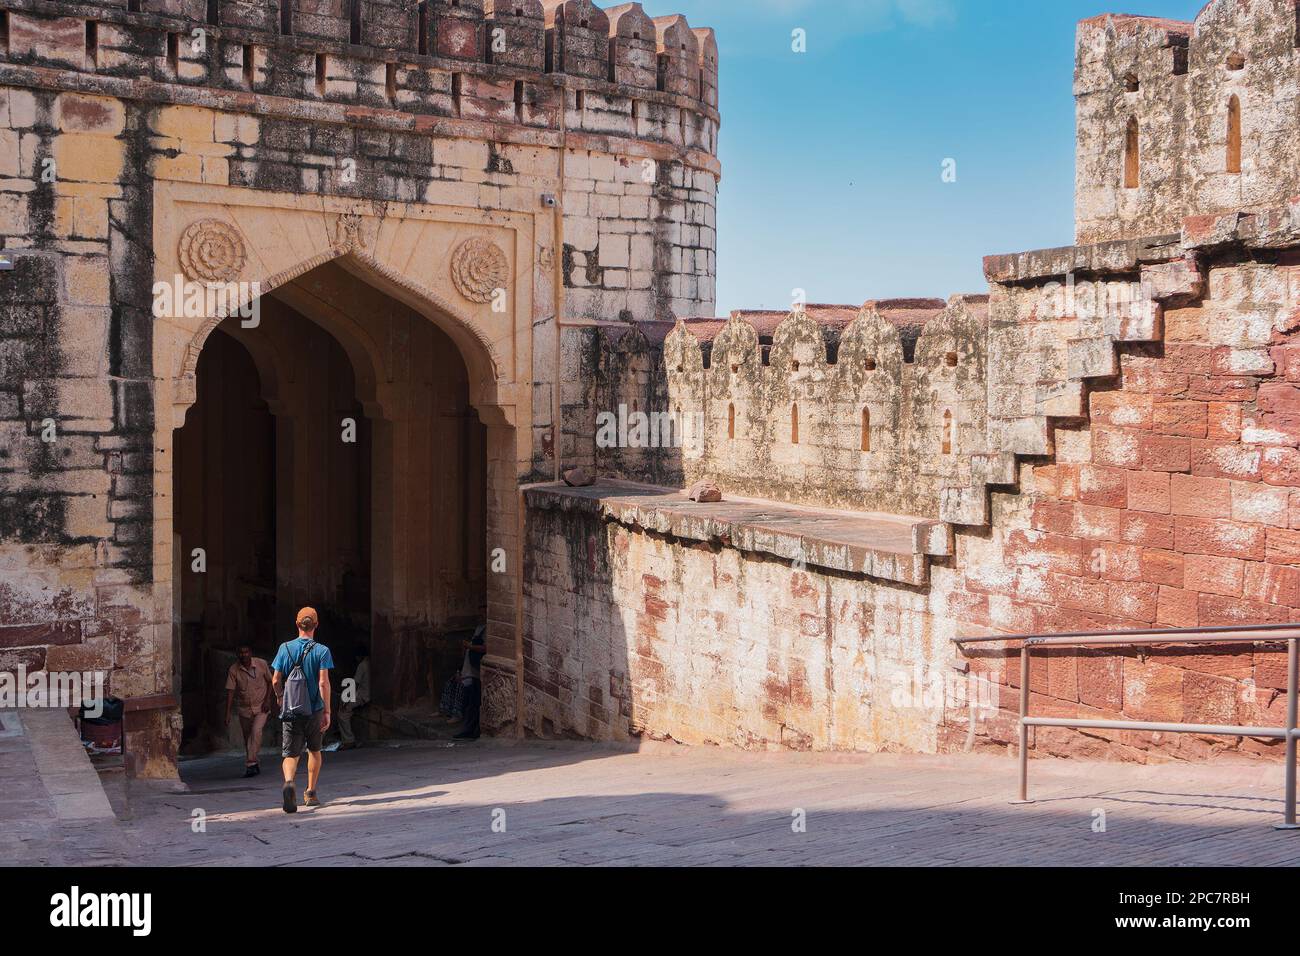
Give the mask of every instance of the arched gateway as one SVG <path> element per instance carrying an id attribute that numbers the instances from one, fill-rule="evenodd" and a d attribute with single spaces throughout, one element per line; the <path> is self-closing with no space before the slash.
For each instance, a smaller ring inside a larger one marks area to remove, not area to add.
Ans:
<path id="1" fill-rule="evenodd" d="M 489 495 L 488 488 L 510 488 L 532 468 L 529 434 L 515 423 L 531 420 L 531 391 L 517 388 L 519 367 L 529 368 L 536 244 L 531 218 L 495 212 L 472 218 L 433 206 L 305 202 L 287 194 L 177 186 L 156 190 L 154 367 L 171 373 L 155 386 L 155 543 L 155 584 L 172 622 L 172 666 L 183 718 L 181 744 L 201 750 L 226 736 L 219 720 L 220 682 L 232 646 L 244 640 L 268 654 L 290 629 L 295 606 L 320 604 L 343 670 L 363 642 L 371 647 L 375 700 L 395 708 L 428 697 L 457 664 L 455 634 L 471 628 L 515 589 L 517 512 L 512 495 Z M 510 681 L 516 660 L 513 628 L 497 627 L 493 634 L 493 680 Z M 488 552 L 504 556 L 489 589 Z"/>
<path id="2" fill-rule="evenodd" d="M 587 0 L 394 4 L 356 0 L 343 20 L 314 0 L 78 4 L 53 0 L 7 14 L 0 58 L 0 131 L 23 145 L 21 164 L 0 187 L 0 234 L 13 267 L 0 284 L 5 343 L 0 370 L 0 410 L 7 425 L 0 538 L 0 667 L 104 672 L 110 693 L 125 700 L 127 765 L 133 773 L 171 775 L 182 739 L 201 742 L 213 681 L 239 640 L 275 641 L 296 601 L 334 609 L 339 631 L 372 641 L 376 699 L 397 706 L 437 690 L 439 635 L 486 617 L 485 724 L 510 732 L 522 697 L 521 484 L 551 478 L 578 453 L 563 425 L 584 428 L 584 398 L 560 387 L 583 374 L 590 333 L 562 329 L 713 311 L 717 54 L 711 33 L 625 5 L 607 17 Z"/>

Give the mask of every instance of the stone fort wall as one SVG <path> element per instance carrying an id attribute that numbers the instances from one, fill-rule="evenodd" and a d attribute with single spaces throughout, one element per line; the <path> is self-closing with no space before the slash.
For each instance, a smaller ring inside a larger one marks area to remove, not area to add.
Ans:
<path id="1" fill-rule="evenodd" d="M 713 310 L 717 134 L 717 50 L 711 31 L 694 29 L 681 17 L 650 18 L 637 3 L 604 11 L 588 2 L 345 0 L 112 0 L 100 3 L 0 1 L 0 236 L 13 267 L 0 278 L 0 666 L 108 671 L 110 692 L 131 700 L 127 743 L 137 770 L 166 772 L 176 745 L 170 443 L 194 394 L 192 365 L 206 330 L 153 319 L 155 273 L 188 270 L 183 234 L 198 218 L 218 221 L 201 235 L 216 245 L 222 279 L 286 284 L 311 264 L 350 254 L 395 291 L 445 314 L 473 379 L 471 398 L 488 427 L 488 527 L 492 544 L 518 555 L 518 480 L 550 474 L 556 457 L 556 319 L 580 323 L 619 318 L 647 321 Z M 367 413 L 399 417 L 406 355 L 397 324 L 365 323 L 372 360 Z M 508 312 L 465 295 L 465 277 L 448 274 L 450 254 L 474 236 L 502 246 L 491 267 L 510 279 Z M 509 574 L 489 581 L 489 664 L 514 665 L 515 561 Z M 375 538 L 383 544 L 411 522 L 390 508 L 381 515 L 398 530 Z"/>
<path id="2" fill-rule="evenodd" d="M 1111 13 L 1084 21 L 1078 26 L 1075 83 L 1077 126 L 1076 177 L 1076 240 L 1081 243 L 1178 232 L 1185 216 L 1267 209 L 1300 192 L 1300 6 L 1290 0 L 1247 0 L 1207 3 L 1191 23 Z M 1134 153 L 1131 179 L 1127 162 Z"/>
<path id="3" fill-rule="evenodd" d="M 640 735 L 755 748 L 952 750 L 1009 745 L 1015 738 L 1019 654 L 997 644 L 963 655 L 952 636 L 1286 622 L 1300 617 L 1300 218 L 1287 142 L 1274 151 L 1260 122 L 1252 158 L 1226 192 L 1206 144 L 1197 188 L 1166 196 L 1154 188 L 1168 158 L 1151 149 L 1142 158 L 1143 208 L 1096 207 L 1088 176 L 1111 183 L 1121 152 L 1094 166 L 1081 162 L 1079 245 L 986 259 L 989 295 L 868 303 L 861 309 L 813 305 L 787 316 L 755 313 L 598 335 L 588 342 L 592 408 L 681 412 L 686 441 L 674 448 L 592 448 L 593 468 L 619 478 L 672 486 L 713 479 L 726 497 L 762 499 L 746 527 L 710 516 L 707 505 L 581 508 L 564 489 L 536 493 L 530 526 L 528 724 L 539 732 L 619 738 Z M 1282 726 L 1285 649 L 1208 648 L 1103 654 L 1063 650 L 1035 658 L 1030 690 L 1034 714 Z M 1112 16 L 1080 25 L 1080 143 L 1126 119 L 1128 92 L 1108 100 L 1094 89 L 1102 48 L 1118 78 L 1136 67 L 1142 96 L 1155 97 L 1175 62 L 1170 37 L 1191 38 L 1191 69 L 1173 82 L 1196 82 L 1200 63 L 1241 48 L 1249 65 L 1229 82 L 1260 116 L 1296 117 L 1293 0 L 1241 3 L 1211 2 L 1191 26 Z M 1038 728 L 1037 750 L 1138 760 L 1206 757 L 1224 751 L 1280 755 L 1275 741 Z M 835 529 L 874 511 L 939 523 L 894 563 L 840 542 Z M 972 722 L 970 699 L 984 693 L 992 703 Z M 1121 61 L 1113 45 L 1152 40 Z"/>

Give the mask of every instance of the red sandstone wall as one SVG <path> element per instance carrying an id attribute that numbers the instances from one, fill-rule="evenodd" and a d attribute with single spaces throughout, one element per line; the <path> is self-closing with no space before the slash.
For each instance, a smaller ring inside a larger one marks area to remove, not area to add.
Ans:
<path id="1" fill-rule="evenodd" d="M 1298 277 L 1294 260 L 1217 267 L 1209 273 L 1209 294 L 1202 302 L 1165 312 L 1163 342 L 1119 346 L 1119 376 L 1091 382 L 1086 420 L 1061 421 L 1055 428 L 1055 460 L 1022 468 L 1022 496 L 996 495 L 994 529 L 989 542 L 959 535 L 957 567 L 946 595 L 947 611 L 962 624 L 1021 633 L 1249 624 L 1300 620 L 1300 312 L 1289 297 Z M 1281 726 L 1285 715 L 1285 652 L 1245 647 L 1120 653 L 1040 652 L 1031 672 L 1031 704 L 1034 714 Z M 1281 749 L 1277 742 L 1132 733 L 1039 731 L 1038 749 L 1138 758 L 1152 749 L 1195 757 L 1228 747 L 1258 753 Z M 1018 660 L 976 656 L 973 666 L 1018 689 Z M 1006 741 L 1015 720 L 1008 708 L 1001 727 L 986 729 L 989 740 Z M 1003 703 L 1015 708 L 1016 694 L 1006 694 Z"/>
<path id="2" fill-rule="evenodd" d="M 631 733 L 751 747 L 940 750 L 1007 746 L 1015 740 L 1019 652 L 993 647 L 963 655 L 950 640 L 962 633 L 1018 634 L 1300 621 L 1300 257 L 1294 251 L 1300 204 L 1272 215 L 1192 224 L 1180 244 L 1102 244 L 991 260 L 987 321 L 969 331 L 987 358 L 987 378 L 973 383 L 987 403 L 961 447 L 973 466 L 944 485 L 934 518 L 953 524 L 955 554 L 935 553 L 919 587 L 881 581 L 865 566 L 830 574 L 743 551 L 724 537 L 709 548 L 629 523 L 612 528 L 556 513 L 530 513 L 531 566 L 526 571 L 526 648 L 530 727 L 537 732 L 619 737 Z M 1237 645 L 1124 652 L 1040 651 L 1031 673 L 1032 711 L 1037 715 L 1283 726 L 1284 652 Z M 1044 729 L 1035 738 L 1036 750 L 1127 759 L 1198 758 L 1223 750 L 1276 754 L 1281 747 L 1261 740 Z M 708 409 L 709 394 L 673 386 L 677 355 L 642 348 L 622 357 L 617 343 L 606 352 L 611 394 L 629 404 L 664 379 L 673 404 Z M 853 469 L 829 457 L 814 481 L 784 491 L 769 468 L 767 497 L 867 511 L 872 500 Z M 930 693 L 930 682 L 953 683 L 965 668 L 996 683 L 995 705 L 970 728 L 966 696 Z M 806 421 L 840 422 L 832 404 L 844 390 L 807 394 Z M 774 457 L 784 439 L 778 402 L 755 410 Z M 889 461 L 898 505 L 923 499 L 905 493 L 918 475 L 896 456 Z M 863 366 L 864 356 L 841 346 L 833 372 L 846 376 Z M 915 672 L 925 685 L 922 699 L 898 694 L 897 678 Z M 735 495 L 730 473 L 704 456 L 696 465 Z M 754 349 L 712 358 L 722 373 L 760 354 Z M 777 342 L 810 325 L 809 317 L 795 314 L 773 333 Z M 1078 270 L 1072 299 L 1058 296 L 1066 269 Z M 1140 289 L 1140 302 L 1113 305 L 1111 295 Z M 788 371 L 775 359 L 762 373 L 775 381 Z M 630 471 L 637 459 L 625 453 L 606 460 Z M 709 433 L 725 435 L 726 422 L 706 415 Z M 876 363 L 874 375 L 893 375 L 892 366 Z M 816 352 L 802 366 L 822 368 Z"/>

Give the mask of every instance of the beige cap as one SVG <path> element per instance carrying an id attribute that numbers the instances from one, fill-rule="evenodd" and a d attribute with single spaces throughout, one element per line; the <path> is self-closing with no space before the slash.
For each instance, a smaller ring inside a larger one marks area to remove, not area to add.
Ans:
<path id="1" fill-rule="evenodd" d="M 304 607 L 296 615 L 295 622 L 299 629 L 305 631 L 311 631 L 315 629 L 318 623 L 318 616 L 316 610 L 310 607 Z"/>

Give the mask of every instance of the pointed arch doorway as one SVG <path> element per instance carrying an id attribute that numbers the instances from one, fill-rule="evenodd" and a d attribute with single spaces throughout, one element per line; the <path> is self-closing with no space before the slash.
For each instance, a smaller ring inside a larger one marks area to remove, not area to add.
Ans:
<path id="1" fill-rule="evenodd" d="M 231 744 L 234 733 L 222 720 L 225 674 L 240 643 L 267 657 L 293 632 L 293 614 L 304 604 L 321 612 L 321 639 L 334 650 L 337 680 L 352 674 L 362 648 L 370 650 L 373 700 L 387 708 L 433 707 L 438 689 L 459 663 L 459 638 L 486 617 L 488 429 L 473 406 L 470 372 L 453 338 L 418 312 L 366 280 L 363 271 L 332 259 L 261 297 L 254 326 L 234 315 L 206 330 L 194 368 L 196 400 L 173 437 L 174 652 L 182 707 L 182 752 L 202 752 Z"/>

